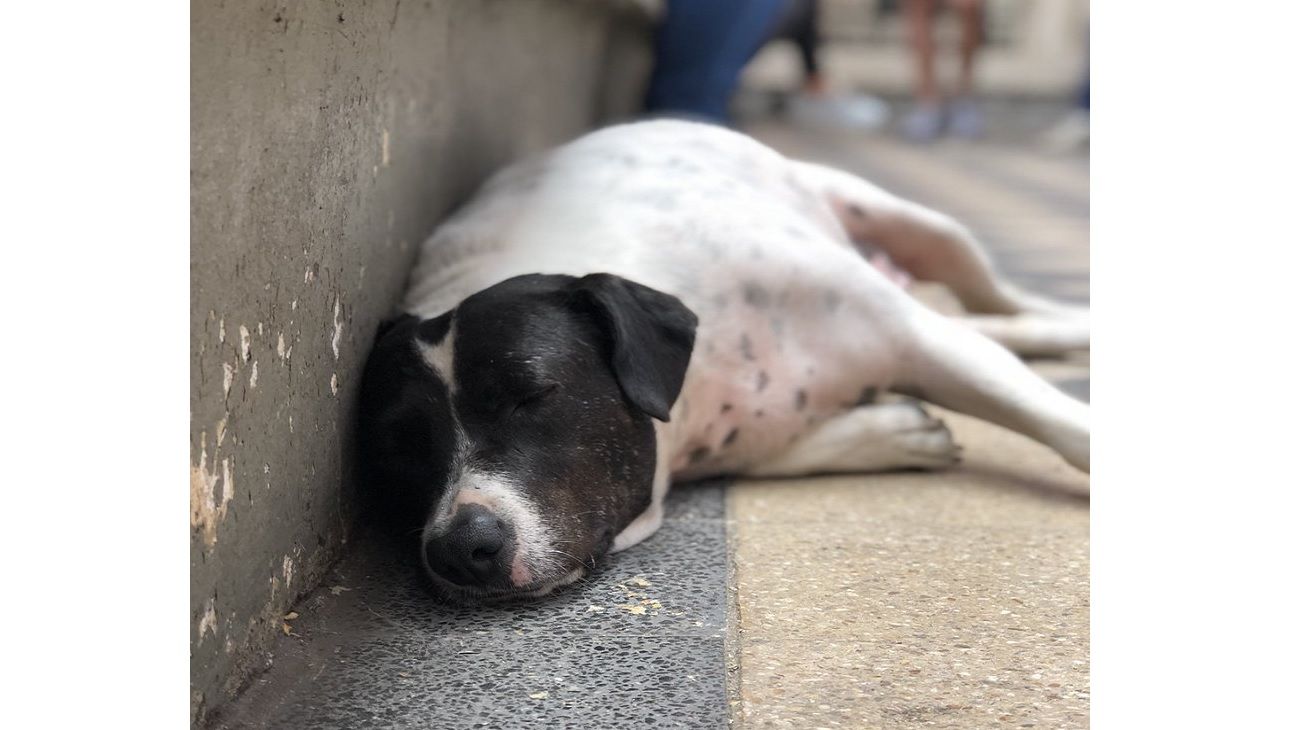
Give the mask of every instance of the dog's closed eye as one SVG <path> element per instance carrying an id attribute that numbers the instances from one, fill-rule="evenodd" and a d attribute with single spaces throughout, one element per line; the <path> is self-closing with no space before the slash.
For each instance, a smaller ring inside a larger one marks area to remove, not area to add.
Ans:
<path id="1" fill-rule="evenodd" d="M 522 413 L 526 413 L 530 410 L 535 408 L 544 402 L 558 391 L 559 387 L 559 383 L 550 383 L 533 390 L 515 402 L 510 411 L 509 415 L 514 416 Z"/>

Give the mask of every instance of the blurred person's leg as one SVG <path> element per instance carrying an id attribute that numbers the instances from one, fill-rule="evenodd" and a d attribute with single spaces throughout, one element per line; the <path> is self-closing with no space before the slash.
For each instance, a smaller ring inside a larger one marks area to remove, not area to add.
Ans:
<path id="1" fill-rule="evenodd" d="M 818 54 L 820 40 L 818 28 L 818 0 L 790 0 L 790 17 L 787 21 L 788 35 L 797 45 L 804 74 L 803 92 L 812 95 L 823 95 L 826 91 L 826 83 L 822 75 Z"/>
<path id="2" fill-rule="evenodd" d="M 820 0 L 792 0 L 779 37 L 788 37 L 798 45 L 805 75 L 800 91 L 792 96 L 788 107 L 791 119 L 797 124 L 811 128 L 862 131 L 876 130 L 886 123 L 889 115 L 888 106 L 879 98 L 848 92 L 833 92 L 822 72 L 819 59 L 820 43 L 818 20 L 818 7 Z"/>
<path id="3" fill-rule="evenodd" d="M 741 70 L 769 37 L 786 0 L 668 0 L 655 42 L 656 60 L 647 96 L 646 110 L 653 114 L 680 115 L 721 123 L 728 122 L 728 105 L 738 83 Z"/>
<path id="4" fill-rule="evenodd" d="M 937 137 L 942 129 L 942 102 L 935 71 L 935 46 L 933 34 L 933 24 L 937 8 L 937 0 L 904 0 L 903 9 L 907 24 L 909 41 L 912 52 L 916 75 L 914 97 L 915 107 L 903 121 L 903 131 L 906 136 L 917 141 L 928 141 Z"/>
<path id="5" fill-rule="evenodd" d="M 952 104 L 950 124 L 954 134 L 969 138 L 981 136 L 984 131 L 984 120 L 983 115 L 975 100 L 973 93 L 974 70 L 977 53 L 983 42 L 984 22 L 984 0 L 948 0 L 949 4 L 959 15 L 961 28 L 960 47 L 960 72 L 956 96 Z"/>

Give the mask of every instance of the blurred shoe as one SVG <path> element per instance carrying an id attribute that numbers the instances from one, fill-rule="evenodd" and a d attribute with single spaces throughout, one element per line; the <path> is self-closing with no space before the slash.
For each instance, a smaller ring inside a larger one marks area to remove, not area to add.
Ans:
<path id="1" fill-rule="evenodd" d="M 1046 149 L 1058 152 L 1069 152 L 1077 150 L 1089 145 L 1090 139 L 1090 116 L 1087 110 L 1075 109 L 1060 120 L 1042 135 L 1041 142 Z"/>
<path id="2" fill-rule="evenodd" d="M 883 127 L 888 121 L 889 107 L 887 103 L 875 97 L 855 94 L 837 95 L 826 95 L 802 93 L 791 99 L 789 108 L 791 119 L 798 125 L 811 128 L 862 131 L 874 131 Z"/>
<path id="3" fill-rule="evenodd" d="M 951 132 L 955 136 L 967 139 L 977 139 L 984 135 L 986 128 L 984 115 L 978 103 L 970 97 L 961 97 L 954 100 L 951 105 L 949 123 Z"/>
<path id="4" fill-rule="evenodd" d="M 901 130 L 905 138 L 915 142 L 931 142 L 938 138 L 943 129 L 943 115 L 941 106 L 936 103 L 920 103 L 912 109 L 903 121 Z"/>

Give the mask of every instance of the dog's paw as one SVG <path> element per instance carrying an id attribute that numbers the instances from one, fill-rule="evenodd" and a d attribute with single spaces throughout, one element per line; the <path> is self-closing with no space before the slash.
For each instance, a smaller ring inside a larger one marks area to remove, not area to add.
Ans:
<path id="1" fill-rule="evenodd" d="M 893 464 L 898 468 L 937 469 L 949 467 L 959 463 L 961 456 L 961 447 L 957 445 L 950 430 L 942 420 L 932 417 L 918 402 L 909 400 L 882 404 L 860 409 L 863 418 L 872 419 L 873 431 L 880 436 L 871 446 L 878 450 L 881 461 Z"/>

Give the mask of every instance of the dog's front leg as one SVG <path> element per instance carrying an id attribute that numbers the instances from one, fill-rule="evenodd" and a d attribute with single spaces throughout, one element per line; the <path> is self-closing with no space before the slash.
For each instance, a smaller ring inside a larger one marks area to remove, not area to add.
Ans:
<path id="1" fill-rule="evenodd" d="M 792 477 L 816 474 L 881 472 L 912 468 L 935 469 L 950 466 L 958 461 L 960 449 L 953 441 L 951 433 L 942 422 L 929 416 L 917 403 L 908 401 L 859 407 L 832 418 L 799 438 L 782 452 L 745 470 L 745 475 L 760 477 Z"/>

